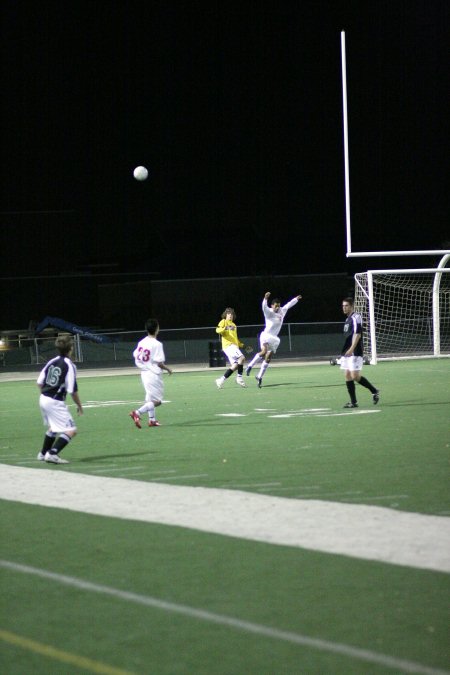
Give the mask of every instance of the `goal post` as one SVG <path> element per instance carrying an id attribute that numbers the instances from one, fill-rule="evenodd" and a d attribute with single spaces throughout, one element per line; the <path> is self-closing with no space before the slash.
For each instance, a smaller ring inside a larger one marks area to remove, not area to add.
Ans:
<path id="1" fill-rule="evenodd" d="M 445 255 L 450 254 L 450 248 L 433 249 L 423 250 L 400 250 L 358 251 L 356 252 L 352 250 L 351 214 L 350 201 L 350 178 L 349 155 L 348 105 L 347 82 L 346 31 L 341 31 L 341 70 L 342 92 L 343 138 L 344 164 L 344 185 L 345 207 L 346 235 L 346 258 L 373 257 L 394 257 L 403 256 L 405 257 L 429 255 Z"/>
<path id="2" fill-rule="evenodd" d="M 348 130 L 346 32 L 341 30 L 342 109 L 343 113 L 344 166 L 345 187 L 346 258 L 367 257 L 402 257 L 440 255 L 444 256 L 436 268 L 408 269 L 391 269 L 373 270 L 355 275 L 355 311 L 362 315 L 364 328 L 363 335 L 364 350 L 371 363 L 376 364 L 378 359 L 450 356 L 450 270 L 445 267 L 450 258 L 450 249 L 447 242 L 442 245 L 448 248 L 422 250 L 370 251 L 352 251 L 350 200 L 349 139 Z"/>
<path id="3" fill-rule="evenodd" d="M 450 269 L 445 269 L 444 265 L 450 256 L 444 256 L 438 268 L 375 270 L 355 274 L 355 311 L 362 315 L 364 328 L 363 337 L 364 350 L 371 364 L 376 364 L 379 359 L 390 359 L 450 356 Z"/>

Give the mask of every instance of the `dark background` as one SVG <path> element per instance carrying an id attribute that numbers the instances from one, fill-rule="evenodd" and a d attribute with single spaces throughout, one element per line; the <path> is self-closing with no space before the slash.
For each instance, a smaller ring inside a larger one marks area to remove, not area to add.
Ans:
<path id="1" fill-rule="evenodd" d="M 257 297 L 249 299 L 259 316 L 260 296 L 269 280 L 277 275 L 344 274 L 380 267 L 434 266 L 441 257 L 364 259 L 346 259 L 340 31 L 346 30 L 352 234 L 354 251 L 437 249 L 450 247 L 448 168 L 450 2 L 388 0 L 371 3 L 330 1 L 230 2 L 121 1 L 28 3 L 3 1 L 1 11 L 2 159 L 0 232 L 3 330 L 63 311 L 64 298 L 70 295 L 70 320 L 82 324 L 108 324 L 100 303 L 90 297 L 100 283 L 129 284 L 130 300 L 144 317 L 161 309 L 152 305 L 148 285 L 132 288 L 142 281 L 246 276 L 264 279 Z M 149 169 L 149 179 L 141 184 L 132 177 L 133 168 L 141 163 Z M 114 324 L 134 329 L 134 315 L 122 323 L 116 315 Z M 192 326 L 204 322 L 196 314 L 192 297 Z M 213 325 L 219 312 L 212 291 Z M 323 320 L 335 319 L 327 308 Z"/>

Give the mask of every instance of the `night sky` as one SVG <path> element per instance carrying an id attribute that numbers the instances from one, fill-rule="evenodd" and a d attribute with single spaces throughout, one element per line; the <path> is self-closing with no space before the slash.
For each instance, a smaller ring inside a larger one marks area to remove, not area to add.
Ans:
<path id="1" fill-rule="evenodd" d="M 450 2 L 433 0 L 379 1 L 213 2 L 164 1 L 26 2 L 6 0 L 1 7 L 2 149 L 1 224 L 2 277 L 112 272 L 146 272 L 162 279 L 244 275 L 349 272 L 394 264 L 384 259 L 350 261 L 345 258 L 345 226 L 340 31 L 346 30 L 349 124 L 351 211 L 354 250 L 446 248 L 450 241 L 448 171 Z M 151 173 L 145 184 L 134 181 L 132 170 L 142 163 Z M 401 266 L 427 266 L 440 257 L 403 260 Z"/>

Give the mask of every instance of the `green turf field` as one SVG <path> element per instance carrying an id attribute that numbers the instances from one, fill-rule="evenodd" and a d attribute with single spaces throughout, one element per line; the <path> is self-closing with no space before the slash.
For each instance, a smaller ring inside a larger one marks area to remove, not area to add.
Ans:
<path id="1" fill-rule="evenodd" d="M 3 500 L 1 525 L 2 603 L 0 672 L 10 675 L 87 673 L 177 675 L 383 674 L 410 672 L 437 674 L 448 669 L 448 577 L 445 573 L 218 535 L 186 528 L 126 520 Z M 44 434 L 38 407 L 38 389 L 31 380 L 0 383 L 0 463 L 50 472 L 67 472 L 189 486 L 238 490 L 285 498 L 368 505 L 447 518 L 450 514 L 448 475 L 450 439 L 450 360 L 422 360 L 386 363 L 364 369 L 365 376 L 381 390 L 380 404 L 374 407 L 369 391 L 358 386 L 358 410 L 343 410 L 347 395 L 341 370 L 327 365 L 270 367 L 260 390 L 251 376 L 245 390 L 230 379 L 219 392 L 214 383 L 218 371 L 176 372 L 165 380 L 165 404 L 156 410 L 162 427 L 136 429 L 127 413 L 142 402 L 143 392 L 138 374 L 78 378 L 85 413 L 79 420 L 79 434 L 63 453 L 71 464 L 53 467 L 35 460 Z"/>

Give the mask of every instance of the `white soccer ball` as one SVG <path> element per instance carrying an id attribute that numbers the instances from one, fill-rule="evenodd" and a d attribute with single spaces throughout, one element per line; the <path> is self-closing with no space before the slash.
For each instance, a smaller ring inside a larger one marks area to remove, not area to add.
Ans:
<path id="1" fill-rule="evenodd" d="M 139 166 L 134 169 L 133 174 L 134 178 L 139 181 L 144 181 L 147 179 L 148 175 L 148 171 L 146 167 L 142 166 Z"/>

